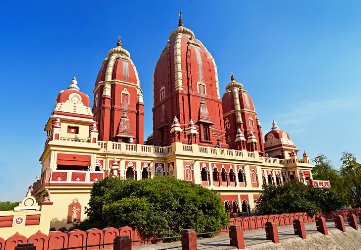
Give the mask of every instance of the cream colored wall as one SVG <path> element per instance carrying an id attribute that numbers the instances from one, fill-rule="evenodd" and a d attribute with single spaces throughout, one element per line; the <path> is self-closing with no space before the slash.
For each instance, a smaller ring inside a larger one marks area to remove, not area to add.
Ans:
<path id="1" fill-rule="evenodd" d="M 61 127 L 60 138 L 69 138 L 74 139 L 87 140 L 89 137 L 89 126 L 76 123 L 72 123 L 64 121 L 61 122 Z M 79 128 L 79 133 L 77 134 L 72 134 L 67 132 L 68 126 L 74 126 Z"/>
<path id="2" fill-rule="evenodd" d="M 28 237 L 34 234 L 39 231 L 45 234 L 49 234 L 50 224 L 49 215 L 52 211 L 51 206 L 42 206 L 40 211 L 29 210 L 17 211 L 0 211 L 0 216 L 14 216 L 13 223 L 12 227 L 0 227 L 0 237 L 6 240 L 8 238 L 16 233 L 18 233 L 26 237 Z M 28 215 L 40 215 L 40 225 L 25 225 L 26 217 Z M 14 221 L 19 217 L 23 219 L 23 223 L 18 224 Z"/>
<path id="3" fill-rule="evenodd" d="M 50 187 L 49 189 L 51 202 L 53 202 L 52 208 L 49 212 L 48 218 L 50 219 L 50 227 L 55 227 L 57 230 L 61 227 L 65 226 L 68 228 L 73 226 L 67 223 L 68 207 L 76 197 L 81 205 L 81 220 L 84 220 L 86 218 L 85 209 L 89 202 L 90 196 L 91 187 L 75 187 L 61 186 L 57 186 L 56 189 Z"/>

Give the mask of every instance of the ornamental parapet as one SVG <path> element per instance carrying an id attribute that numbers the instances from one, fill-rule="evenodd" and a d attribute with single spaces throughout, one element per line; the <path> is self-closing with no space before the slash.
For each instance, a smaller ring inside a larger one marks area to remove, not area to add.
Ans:
<path id="1" fill-rule="evenodd" d="M 329 180 L 310 180 L 309 182 L 309 186 L 310 185 L 314 187 L 325 188 L 331 188 L 331 184 Z"/>

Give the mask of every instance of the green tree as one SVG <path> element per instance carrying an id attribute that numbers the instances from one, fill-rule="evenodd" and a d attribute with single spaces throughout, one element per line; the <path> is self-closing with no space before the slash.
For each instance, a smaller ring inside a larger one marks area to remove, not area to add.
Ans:
<path id="1" fill-rule="evenodd" d="M 332 165 L 325 155 L 321 154 L 320 154 L 314 158 L 313 161 L 315 163 L 315 167 L 312 169 L 312 173 L 313 179 L 318 180 L 329 180 L 331 184 L 331 190 L 333 190 L 345 205 L 347 202 L 347 190 L 345 189 L 343 177 L 341 176 L 340 171 L 336 170 Z"/>
<path id="2" fill-rule="evenodd" d="M 341 159 L 342 165 L 340 172 L 343 179 L 343 185 L 346 191 L 346 197 L 349 205 L 353 207 L 361 207 L 361 164 L 357 162 L 356 157 L 351 153 L 347 152 L 343 152 Z"/>
<path id="3" fill-rule="evenodd" d="M 109 226 L 117 227 L 128 226 L 141 230 L 146 235 L 154 235 L 159 237 L 171 235 L 179 235 L 183 229 L 190 228 L 196 229 L 199 232 L 211 232 L 218 231 L 229 223 L 229 215 L 225 211 L 223 203 L 220 198 L 218 193 L 195 184 L 188 182 L 166 177 L 140 180 L 136 181 L 132 180 L 120 180 L 114 177 L 109 177 L 102 181 L 94 184 L 89 203 L 89 207 L 87 211 L 88 219 L 81 223 L 78 227 L 85 229 L 93 227 L 103 228 Z"/>
<path id="4" fill-rule="evenodd" d="M 307 214 L 312 215 L 322 211 L 327 212 L 339 209 L 343 204 L 337 195 L 333 190 L 314 188 L 297 181 L 291 181 L 278 186 L 270 185 L 266 185 L 263 190 L 259 199 L 258 199 L 255 211 L 257 215 L 275 214 L 288 213 L 303 212 L 307 212 Z"/>
<path id="5" fill-rule="evenodd" d="M 18 207 L 19 202 L 15 202 L 5 201 L 1 202 L 0 200 L 0 211 L 8 211 L 13 210 L 17 205 Z"/>

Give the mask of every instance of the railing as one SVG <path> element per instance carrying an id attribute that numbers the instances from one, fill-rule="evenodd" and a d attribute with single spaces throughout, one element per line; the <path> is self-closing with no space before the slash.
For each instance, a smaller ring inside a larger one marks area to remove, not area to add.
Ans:
<path id="1" fill-rule="evenodd" d="M 170 153 L 174 152 L 175 153 L 191 154 L 193 156 L 215 157 L 219 158 L 223 157 L 229 159 L 242 160 L 240 159 L 257 161 L 261 163 L 263 162 L 269 164 L 278 165 L 282 165 L 286 162 L 288 164 L 294 162 L 294 159 L 283 160 L 276 158 L 267 157 L 263 157 L 259 156 L 258 152 L 254 152 L 231 149 L 211 147 L 207 146 L 202 146 L 195 144 L 174 144 L 170 146 L 160 146 L 146 145 L 123 143 L 107 141 L 98 141 L 98 144 L 102 150 L 108 151 L 116 153 L 133 154 L 139 154 L 153 156 L 165 156 Z"/>
<path id="2" fill-rule="evenodd" d="M 101 180 L 104 179 L 104 172 L 100 171 L 84 171 L 64 170 L 54 170 L 51 172 L 50 181 L 48 182 L 53 183 L 93 183 Z"/>
<path id="3" fill-rule="evenodd" d="M 79 142 L 89 142 L 89 140 L 87 139 L 71 138 L 62 137 L 58 140 L 64 141 Z"/>
<path id="4" fill-rule="evenodd" d="M 331 186 L 330 181 L 328 180 L 310 180 L 310 185 L 312 185 L 314 187 L 326 188 L 330 188 Z"/>

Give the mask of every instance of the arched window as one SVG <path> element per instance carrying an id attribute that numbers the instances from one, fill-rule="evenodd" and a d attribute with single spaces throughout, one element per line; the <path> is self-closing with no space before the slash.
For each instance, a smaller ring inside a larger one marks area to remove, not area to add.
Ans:
<path id="1" fill-rule="evenodd" d="M 201 173 L 201 177 L 202 181 L 208 181 L 208 172 L 206 167 L 203 167 Z"/>
<path id="2" fill-rule="evenodd" d="M 165 99 L 165 88 L 163 85 L 160 89 L 160 101 L 161 101 Z"/>
<path id="3" fill-rule="evenodd" d="M 249 126 L 250 130 L 254 131 L 254 122 L 252 118 L 249 118 Z"/>
<path id="4" fill-rule="evenodd" d="M 149 176 L 148 169 L 145 167 L 143 167 L 142 174 L 142 179 L 148 179 L 148 174 Z"/>
<path id="5" fill-rule="evenodd" d="M 229 201 L 225 201 L 224 204 L 226 213 L 227 212 L 231 211 L 230 210 L 230 205 Z"/>
<path id="6" fill-rule="evenodd" d="M 128 88 L 124 88 L 124 89 L 121 94 L 121 101 L 123 110 L 128 110 L 128 108 L 130 101 L 130 95 L 127 89 Z"/>
<path id="7" fill-rule="evenodd" d="M 203 139 L 207 141 L 210 141 L 210 132 L 209 125 L 207 124 L 203 124 Z"/>
<path id="8" fill-rule="evenodd" d="M 229 176 L 230 183 L 231 182 L 235 182 L 236 181 L 235 178 L 235 174 L 233 169 L 230 169 Z"/>
<path id="9" fill-rule="evenodd" d="M 232 209 L 233 211 L 231 212 L 235 213 L 238 213 L 239 210 L 237 201 L 233 201 L 232 205 Z"/>
<path id="10" fill-rule="evenodd" d="M 214 168 L 213 173 L 213 181 L 218 181 L 219 179 L 218 171 L 217 168 Z"/>
<path id="11" fill-rule="evenodd" d="M 135 177 L 134 172 L 134 171 L 133 167 L 128 167 L 126 171 L 126 179 L 130 180 L 134 180 L 134 175 Z"/>
<path id="12" fill-rule="evenodd" d="M 226 171 L 223 167 L 222 170 L 221 175 L 222 181 L 222 182 L 226 182 L 227 181 L 226 174 L 227 176 Z"/>
<path id="13" fill-rule="evenodd" d="M 206 94 L 206 86 L 203 82 L 199 82 L 198 85 L 198 92 L 200 95 L 201 96 L 205 96 Z"/>
<path id="14" fill-rule="evenodd" d="M 263 185 L 267 185 L 267 183 L 265 175 L 263 173 L 262 178 Z"/>
<path id="15" fill-rule="evenodd" d="M 238 172 L 238 178 L 239 182 L 245 182 L 244 173 L 242 169 L 241 168 Z"/>
<path id="16" fill-rule="evenodd" d="M 227 117 L 225 121 L 225 126 L 226 130 L 229 130 L 230 128 L 230 123 Z"/>

